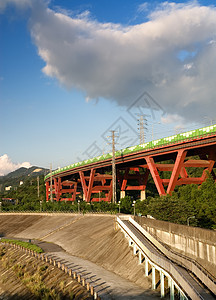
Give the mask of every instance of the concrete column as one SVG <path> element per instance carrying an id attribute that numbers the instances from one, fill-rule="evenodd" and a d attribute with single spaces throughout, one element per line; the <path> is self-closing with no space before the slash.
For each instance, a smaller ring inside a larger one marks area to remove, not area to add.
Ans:
<path id="1" fill-rule="evenodd" d="M 123 198 L 125 198 L 125 191 L 120 191 L 120 199 Z"/>
<path id="2" fill-rule="evenodd" d="M 155 272 L 155 268 L 156 267 L 152 266 L 152 289 L 155 290 L 156 288 L 156 281 Z"/>
<path id="3" fill-rule="evenodd" d="M 134 242 L 133 249 L 133 255 L 136 255 L 137 247 L 135 243 Z"/>
<path id="4" fill-rule="evenodd" d="M 148 260 L 145 256 L 145 276 L 148 276 Z"/>
<path id="5" fill-rule="evenodd" d="M 174 300 L 174 284 L 173 280 L 171 280 L 170 285 L 170 300 Z"/>
<path id="6" fill-rule="evenodd" d="M 139 249 L 139 264 L 142 264 L 142 253 Z"/>
<path id="7" fill-rule="evenodd" d="M 161 294 L 161 298 L 164 298 L 165 296 L 165 292 L 164 279 L 164 275 L 161 270 L 160 275 L 160 280 Z"/>
<path id="8" fill-rule="evenodd" d="M 146 200 L 146 191 L 145 190 L 141 190 L 140 197 L 140 199 L 141 201 Z"/>

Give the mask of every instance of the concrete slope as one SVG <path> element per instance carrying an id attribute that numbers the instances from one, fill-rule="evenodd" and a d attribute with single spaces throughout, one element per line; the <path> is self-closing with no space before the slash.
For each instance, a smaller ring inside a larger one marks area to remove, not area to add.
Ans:
<path id="1" fill-rule="evenodd" d="M 66 216 L 64 215 L 40 216 L 0 215 L 0 227 L 4 223 L 10 224 L 10 231 L 4 226 L 5 233 L 3 234 L 21 238 L 39 239 L 54 243 L 59 245 L 70 254 L 83 258 L 103 267 L 107 270 L 111 271 L 147 290 L 151 290 L 151 281 L 144 276 L 144 271 L 143 267 L 138 265 L 137 258 L 133 256 L 128 244 L 123 235 L 120 231 L 115 231 L 114 226 L 115 217 L 106 215 L 102 216 L 94 215 L 76 215 Z M 23 226 L 23 220 L 26 220 L 26 226 Z"/>
<path id="2" fill-rule="evenodd" d="M 7 214 L 3 213 L 5 214 L 0 214 L 0 235 L 5 235 L 9 236 L 9 235 L 13 236 L 21 232 L 31 225 L 37 223 L 40 219 L 44 218 L 40 215 L 21 215 Z"/>

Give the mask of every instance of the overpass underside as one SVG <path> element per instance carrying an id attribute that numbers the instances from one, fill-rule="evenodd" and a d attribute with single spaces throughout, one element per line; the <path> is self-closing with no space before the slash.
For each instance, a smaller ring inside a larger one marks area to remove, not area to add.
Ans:
<path id="1" fill-rule="evenodd" d="M 190 184 L 202 184 L 206 179 L 209 172 L 216 181 L 216 175 L 213 169 L 215 165 L 216 157 L 216 134 L 211 134 L 213 135 L 196 138 L 179 143 L 171 144 L 164 146 L 158 146 L 153 149 L 145 150 L 119 156 L 115 158 L 116 168 L 116 180 L 121 192 L 120 197 L 124 197 L 127 191 L 139 191 L 141 200 L 145 199 L 145 195 L 146 187 L 151 176 L 159 195 L 171 194 L 174 190 L 176 186 Z M 57 173 L 46 178 L 46 200 L 49 201 L 52 193 L 52 199 L 56 201 L 75 201 L 77 196 L 82 197 L 86 202 L 97 201 L 112 201 L 112 159 L 109 159 L 93 163 Z M 191 177 L 190 172 L 191 168 L 199 169 L 199 177 Z"/>

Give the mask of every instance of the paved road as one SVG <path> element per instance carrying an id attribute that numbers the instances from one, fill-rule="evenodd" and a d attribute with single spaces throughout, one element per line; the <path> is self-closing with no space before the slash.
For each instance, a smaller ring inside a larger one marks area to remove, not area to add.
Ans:
<path id="1" fill-rule="evenodd" d="M 104 269 L 104 268 L 84 259 L 71 255 L 65 252 L 61 251 L 62 252 L 48 252 L 47 255 L 54 258 L 58 261 L 60 261 L 68 267 L 72 268 L 72 270 L 76 272 L 91 283 L 95 288 L 101 298 L 104 299 L 150 299 L 159 298 L 151 291 L 146 291 L 133 283 L 111 272 Z"/>

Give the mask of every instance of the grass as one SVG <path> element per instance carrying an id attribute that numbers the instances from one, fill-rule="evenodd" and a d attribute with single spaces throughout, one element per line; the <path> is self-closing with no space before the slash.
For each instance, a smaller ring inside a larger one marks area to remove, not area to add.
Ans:
<path id="1" fill-rule="evenodd" d="M 8 239 L 2 238 L 0 241 L 3 242 L 11 244 L 14 244 L 19 245 L 27 249 L 33 250 L 34 251 L 38 253 L 42 253 L 44 251 L 41 248 L 36 245 L 31 243 L 18 240 Z"/>

